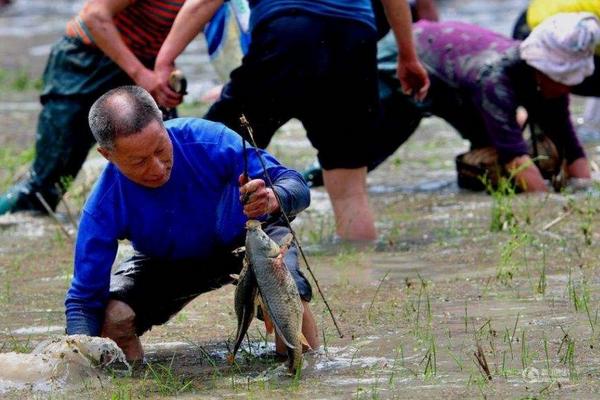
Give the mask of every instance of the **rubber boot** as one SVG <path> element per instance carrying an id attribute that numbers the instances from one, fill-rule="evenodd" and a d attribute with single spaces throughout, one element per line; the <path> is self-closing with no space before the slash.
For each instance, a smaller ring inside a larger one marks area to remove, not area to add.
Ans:
<path id="1" fill-rule="evenodd" d="M 60 98 L 53 98 L 46 101 L 39 117 L 36 138 L 36 153 L 34 161 L 27 178 L 15 185 L 0 197 L 0 214 L 10 212 L 31 210 L 47 213 L 46 207 L 39 201 L 38 194 L 42 197 L 50 209 L 54 210 L 58 204 L 70 181 L 75 178 L 87 156 L 90 149 L 94 143 L 94 139 L 89 129 L 87 118 L 89 106 L 76 99 Z"/>
<path id="2" fill-rule="evenodd" d="M 323 173 L 319 162 L 320 161 L 316 160 L 301 173 L 304 179 L 310 188 L 323 186 Z"/>

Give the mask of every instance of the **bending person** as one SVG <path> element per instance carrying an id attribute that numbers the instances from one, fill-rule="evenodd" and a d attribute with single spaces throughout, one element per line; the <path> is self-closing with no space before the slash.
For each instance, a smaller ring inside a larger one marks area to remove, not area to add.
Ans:
<path id="1" fill-rule="evenodd" d="M 513 38 L 523 40 L 528 37 L 532 30 L 538 26 L 544 21 L 550 17 L 562 13 L 576 13 L 585 12 L 594 14 L 600 20 L 600 2 L 596 1 L 578 0 L 532 0 L 526 9 L 517 21 L 513 30 Z M 580 83 L 573 86 L 571 92 L 575 94 L 583 96 L 600 97 L 600 45 L 595 48 L 594 63 L 596 67 L 593 74 L 587 77 Z"/>
<path id="2" fill-rule="evenodd" d="M 345 1 L 337 0 L 324 0 L 317 3 L 309 0 L 298 0 L 282 2 L 274 0 L 258 0 L 251 3 L 250 25 L 251 42 L 241 66 L 232 72 L 230 82 L 226 85 L 220 98 L 207 113 L 206 118 L 224 123 L 243 136 L 248 135 L 238 119 L 243 112 L 253 127 L 258 146 L 266 147 L 277 129 L 291 118 L 298 118 L 305 126 L 309 140 L 318 151 L 318 157 L 325 170 L 324 181 L 333 206 L 337 233 L 343 240 L 376 240 L 375 225 L 366 190 L 366 159 L 361 138 L 372 132 L 378 109 L 376 70 L 376 28 L 370 0 Z M 199 32 L 221 4 L 222 0 L 187 0 L 158 56 L 156 70 L 165 82 L 175 59 Z M 398 44 L 402 50 L 397 71 L 405 91 L 423 97 L 429 84 L 426 72 L 417 59 L 412 42 L 409 8 L 404 0 L 384 0 L 384 5 Z"/>
<path id="3" fill-rule="evenodd" d="M 417 22 L 414 26 L 415 41 L 418 54 L 430 74 L 431 86 L 427 96 L 423 102 L 415 102 L 403 94 L 393 74 L 395 59 L 398 51 L 390 37 L 381 41 L 378 48 L 380 95 L 384 110 L 379 122 L 380 138 L 372 152 L 369 168 L 373 169 L 394 152 L 414 131 L 423 117 L 434 115 L 441 117 L 454 127 L 464 138 L 470 141 L 472 149 L 494 147 L 500 164 L 509 172 L 515 172 L 518 184 L 525 191 L 543 191 L 548 189 L 540 171 L 528 154 L 528 146 L 522 134 L 523 128 L 517 120 L 517 108 L 523 105 L 529 116 L 529 122 L 551 139 L 567 163 L 566 172 L 567 177 L 590 178 L 590 171 L 586 157 L 572 125 L 569 109 L 569 94 L 571 87 L 580 83 L 594 71 L 593 50 L 600 39 L 600 26 L 597 18 L 589 13 L 558 15 L 541 24 L 525 42 L 510 39 L 475 25 L 457 22 Z M 313 178 L 318 184 L 318 174 L 309 170 L 304 178 Z M 579 40 L 579 48 L 574 48 L 569 44 L 574 40 Z"/>
<path id="4" fill-rule="evenodd" d="M 67 334 L 101 335 L 113 339 L 123 350 L 129 362 L 143 360 L 143 350 L 139 337 L 154 326 L 163 324 L 197 296 L 232 282 L 231 274 L 242 270 L 242 258 L 233 255 L 231 251 L 244 244 L 246 219 L 251 218 L 265 220 L 263 230 L 278 243 L 290 232 L 281 217 L 281 210 L 292 217 L 310 205 L 310 192 L 299 174 L 283 166 L 268 153 L 249 147 L 245 149 L 239 136 L 221 124 L 193 118 L 172 119 L 163 125 L 160 111 L 151 96 L 140 87 L 126 86 L 112 90 L 98 99 L 91 109 L 89 119 L 92 132 L 99 143 L 98 150 L 109 162 L 84 205 L 75 251 L 73 280 L 65 298 Z M 318 348 L 317 329 L 308 303 L 312 295 L 310 284 L 300 270 L 295 246 L 285 253 L 285 262 L 297 285 L 304 306 L 303 333 L 311 347 Z M 125 239 L 131 242 L 136 254 L 111 272 L 119 241 Z M 267 188 L 262 178 L 267 173 L 273 182 L 273 188 Z M 257 155 L 260 151 L 266 163 L 265 172 Z M 251 180 L 244 180 L 244 164 Z M 278 342 L 278 352 L 284 352 L 283 342 Z M 242 205 L 241 195 L 249 199 Z M 282 202 L 277 202 L 275 192 Z"/>

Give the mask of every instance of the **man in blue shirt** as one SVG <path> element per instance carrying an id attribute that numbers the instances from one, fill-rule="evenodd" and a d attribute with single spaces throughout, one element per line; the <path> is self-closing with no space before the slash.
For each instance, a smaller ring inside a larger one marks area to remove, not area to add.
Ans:
<path id="1" fill-rule="evenodd" d="M 369 147 L 376 142 L 374 124 L 379 108 L 376 61 L 376 24 L 370 0 L 251 0 L 249 24 L 251 40 L 240 67 L 234 70 L 219 99 L 206 114 L 205 118 L 223 123 L 242 135 L 246 134 L 239 122 L 239 113 L 244 112 L 254 129 L 257 146 L 266 147 L 277 129 L 293 117 L 301 121 L 324 169 L 324 181 L 334 210 L 337 234 L 344 240 L 368 241 L 376 239 L 374 217 L 368 202 L 366 186 L 366 169 Z M 421 98 L 425 95 L 429 84 L 426 71 L 418 61 L 412 42 L 410 13 L 406 0 L 381 0 L 399 47 L 398 75 L 404 90 Z M 166 81 L 176 58 L 205 25 L 224 0 L 187 0 L 179 13 L 173 26 L 157 57 L 155 68 L 161 82 Z"/>
<path id="2" fill-rule="evenodd" d="M 241 138 L 223 125 L 199 119 L 175 119 L 163 125 L 161 113 L 149 93 L 137 86 L 123 86 L 101 96 L 91 108 L 89 117 L 90 127 L 99 145 L 99 152 L 110 162 L 101 175 L 83 209 L 75 251 L 74 276 L 65 301 L 68 334 L 100 335 L 112 338 L 132 361 L 144 358 L 139 336 L 155 325 L 162 324 L 198 295 L 231 282 L 230 274 L 239 272 L 242 261 L 231 253 L 242 244 L 245 237 L 245 221 L 250 218 L 266 220 L 264 230 L 278 242 L 290 231 L 279 219 L 282 210 L 292 217 L 309 205 L 310 193 L 299 173 L 284 167 L 268 153 L 249 146 L 245 151 Z M 293 246 L 286 254 L 285 261 L 297 284 L 305 309 L 303 332 L 312 348 L 318 346 L 317 332 L 308 303 L 312 295 L 310 285 L 299 269 L 296 250 Z M 136 254 L 110 274 L 118 246 L 118 240 L 129 239 Z M 274 187 L 266 188 L 263 174 L 269 174 Z M 260 166 L 259 152 L 266 163 L 266 171 Z M 249 179 L 243 175 L 246 165 Z"/>

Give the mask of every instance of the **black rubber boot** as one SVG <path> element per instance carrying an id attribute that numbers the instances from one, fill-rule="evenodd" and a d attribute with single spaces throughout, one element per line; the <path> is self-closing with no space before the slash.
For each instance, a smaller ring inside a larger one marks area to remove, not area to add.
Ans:
<path id="1" fill-rule="evenodd" d="M 88 152 L 94 143 L 94 139 L 89 129 L 87 118 L 89 104 L 83 104 L 79 99 L 56 98 L 47 100 L 39 117 L 36 139 L 36 153 L 34 161 L 27 178 L 16 184 L 0 197 L 0 214 L 21 211 L 38 211 L 42 213 L 48 213 L 38 196 L 42 196 L 50 209 L 54 210 L 57 206 L 69 183 L 75 178 L 87 156 Z"/>

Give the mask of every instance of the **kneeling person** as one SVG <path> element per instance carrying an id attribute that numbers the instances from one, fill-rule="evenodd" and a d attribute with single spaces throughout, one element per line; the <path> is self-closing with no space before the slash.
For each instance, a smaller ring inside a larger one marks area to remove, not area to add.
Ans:
<path id="1" fill-rule="evenodd" d="M 141 87 L 124 86 L 105 93 L 91 108 L 89 117 L 90 127 L 99 145 L 98 151 L 110 162 L 101 175 L 83 209 L 75 251 L 74 274 L 65 302 L 68 334 L 102 335 L 115 340 L 130 361 L 143 359 L 143 352 L 139 336 L 155 325 L 163 324 L 198 295 L 231 282 L 230 274 L 240 272 L 242 260 L 231 251 L 244 244 L 245 222 L 248 218 L 266 219 L 264 229 L 277 243 L 289 232 L 280 219 L 281 208 L 292 217 L 309 205 L 310 193 L 300 174 L 283 166 L 270 154 L 250 147 L 245 151 L 240 136 L 223 125 L 199 119 L 175 119 L 163 124 L 161 113 L 151 96 Z M 286 254 L 285 261 L 297 284 L 304 305 L 303 332 L 312 348 L 318 346 L 317 331 L 308 303 L 312 295 L 310 284 L 299 269 L 296 250 L 293 246 Z M 129 239 L 136 253 L 110 273 L 117 253 L 118 240 Z M 273 182 L 273 188 L 267 188 L 260 177 L 267 172 Z M 263 171 L 257 152 L 261 152 L 267 169 Z M 249 182 L 243 176 L 244 165 L 248 168 Z M 244 205 L 240 200 L 240 195 L 248 199 Z M 274 190 L 280 198 L 281 205 L 277 202 Z"/>

